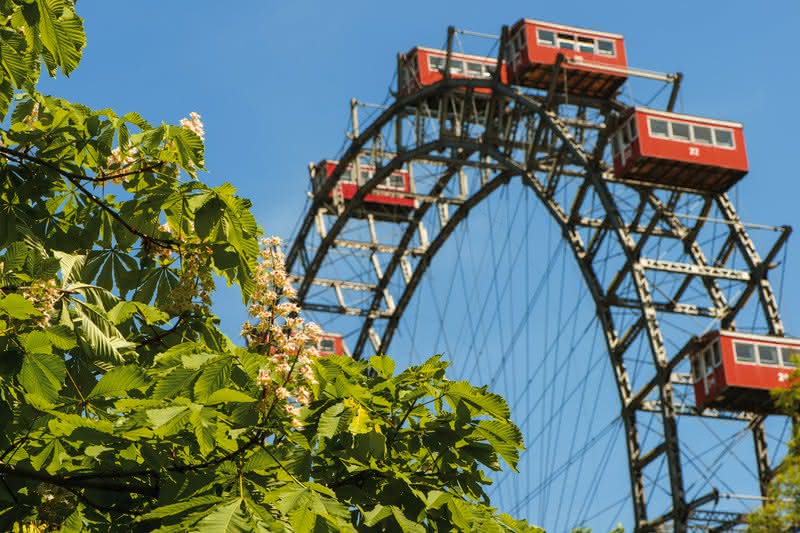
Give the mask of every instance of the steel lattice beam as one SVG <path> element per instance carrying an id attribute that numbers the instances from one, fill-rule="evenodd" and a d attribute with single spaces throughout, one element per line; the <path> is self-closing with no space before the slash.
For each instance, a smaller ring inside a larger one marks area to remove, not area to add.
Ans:
<path id="1" fill-rule="evenodd" d="M 640 196 L 632 217 L 625 218 L 610 187 L 616 181 L 602 163 L 611 109 L 621 109 L 618 103 L 603 101 L 572 102 L 604 112 L 604 123 L 588 122 L 579 111 L 577 118 L 561 117 L 557 110 L 564 100 L 554 93 L 539 99 L 492 80 L 447 80 L 397 100 L 360 133 L 354 120 L 354 139 L 330 177 L 317 192 L 287 257 L 287 268 L 300 278 L 299 299 L 304 308 L 365 317 L 353 355 L 358 357 L 370 341 L 377 350 L 386 350 L 409 302 L 437 252 L 473 207 L 518 175 L 546 207 L 570 247 L 595 303 L 621 400 L 637 532 L 671 520 L 676 531 L 686 531 L 690 520 L 697 520 L 711 495 L 687 503 L 684 493 L 676 421 L 678 415 L 744 420 L 752 424 L 759 456 L 758 469 L 763 482 L 769 473 L 762 425 L 750 415 L 732 415 L 708 410 L 702 411 L 674 402 L 671 373 L 686 354 L 686 349 L 669 359 L 657 317 L 661 312 L 721 319 L 728 326 L 756 290 L 773 334 L 782 334 L 783 328 L 765 271 L 788 236 L 788 230 L 762 262 L 727 196 L 705 197 L 701 218 L 695 226 L 687 229 L 672 211 L 682 192 L 676 188 L 667 204 L 639 182 L 629 187 Z M 396 243 L 381 243 L 374 237 L 367 243 L 342 237 L 343 228 L 363 204 L 365 196 L 392 172 L 412 162 L 437 165 L 440 170 L 429 190 L 403 195 L 417 200 L 417 206 L 407 220 L 398 221 L 402 235 Z M 375 281 L 351 281 L 319 278 L 319 269 L 333 248 L 370 253 L 374 262 L 376 252 L 392 256 L 383 268 L 375 265 Z M 387 160 L 337 213 L 327 212 L 323 206 L 345 168 L 358 160 L 372 142 L 372 157 Z M 666 455 L 673 509 L 657 519 L 648 519 L 646 489 L 642 470 L 660 455 Z M 729 225 L 731 233 L 715 261 L 709 265 L 697 239 L 713 199 Z M 629 347 L 645 333 L 656 373 L 637 393 L 633 394 L 624 361 Z M 361 291 L 372 295 L 368 309 L 306 301 L 311 286 Z M 600 246 L 608 245 L 611 234 L 625 263 L 607 290 L 599 280 L 594 266 Z M 635 414 L 638 409 L 661 416 L 664 440 L 642 455 Z M 680 240 L 689 259 L 685 262 L 641 257 L 650 239 Z M 665 272 L 685 277 L 670 301 L 655 302 L 646 271 Z M 483 180 L 479 189 L 469 191 L 462 185 L 458 197 L 445 197 L 445 190 L 464 168 L 478 168 L 496 174 Z M 693 278 L 699 278 L 707 289 L 710 307 L 680 301 Z M 421 222 L 432 205 L 443 206 L 438 231 L 429 242 Z M 739 282 L 746 288 L 738 300 L 729 307 L 717 284 L 718 279 Z M 624 309 L 639 313 L 638 319 L 620 336 L 611 309 Z M 394 301 L 387 289 L 399 267 L 405 284 L 401 297 L 386 312 L 380 303 Z M 580 180 L 576 194 L 562 205 L 554 195 L 562 179 Z M 318 216 L 335 218 L 332 225 L 320 232 L 321 243 L 313 248 L 306 241 Z M 589 193 L 600 200 L 603 216 L 580 214 Z M 415 145 L 401 144 L 402 125 L 407 117 L 415 126 Z M 747 270 L 726 267 L 733 249 L 739 249 L 747 261 Z M 383 150 L 382 130 L 388 127 L 397 133 L 395 150 Z M 594 146 L 585 147 L 584 129 L 597 133 Z M 628 286 L 636 298 L 616 296 L 619 288 Z M 386 319 L 382 337 L 374 329 L 375 320 Z M 580 228 L 594 230 L 588 243 L 581 238 Z M 491 98 L 476 92 L 475 88 L 492 88 Z M 420 235 L 421 246 L 411 246 L 414 235 Z M 658 400 L 645 399 L 657 389 Z"/>

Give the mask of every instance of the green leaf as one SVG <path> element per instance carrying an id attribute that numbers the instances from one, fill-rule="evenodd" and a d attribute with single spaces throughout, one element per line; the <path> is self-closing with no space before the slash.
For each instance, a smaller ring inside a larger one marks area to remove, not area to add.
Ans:
<path id="1" fill-rule="evenodd" d="M 222 403 L 249 403 L 257 401 L 257 399 L 243 392 L 228 388 L 224 388 L 216 391 L 208 397 L 205 403 L 212 405 Z"/>
<path id="2" fill-rule="evenodd" d="M 358 434 L 369 433 L 372 429 L 372 421 L 367 411 L 362 406 L 358 406 L 351 422 L 350 421 L 349 430 L 351 433 Z"/>
<path id="3" fill-rule="evenodd" d="M 456 526 L 459 530 L 464 531 L 470 530 L 474 522 L 474 516 L 467 504 L 464 500 L 457 498 L 452 498 L 448 501 L 447 505 L 450 512 L 450 518 L 454 526 Z"/>
<path id="4" fill-rule="evenodd" d="M 418 533 L 425 533 L 425 528 L 421 525 L 407 518 L 400 508 L 391 505 L 392 514 L 403 532 Z M 469 526 L 463 529 L 466 530 L 470 530 Z"/>
<path id="5" fill-rule="evenodd" d="M 185 405 L 181 406 L 175 406 L 158 409 L 152 409 L 147 411 L 147 416 L 155 430 L 169 423 L 175 422 L 188 412 L 189 407 Z"/>
<path id="6" fill-rule="evenodd" d="M 495 420 L 479 420 L 476 434 L 481 435 L 486 438 L 499 454 L 514 471 L 517 471 L 516 467 L 519 460 L 519 451 L 522 447 L 522 436 L 518 427 L 512 423 Z"/>
<path id="7" fill-rule="evenodd" d="M 232 358 L 226 355 L 218 358 L 205 365 L 194 386 L 194 393 L 197 401 L 204 402 L 215 392 L 222 388 L 229 383 L 232 366 Z"/>
<path id="8" fill-rule="evenodd" d="M 75 14 L 71 5 L 64 0 L 35 0 L 40 14 L 40 28 L 42 42 L 51 55 L 56 65 L 60 66 L 66 75 L 76 68 L 81 58 L 81 52 L 85 42 L 82 20 Z"/>
<path id="9" fill-rule="evenodd" d="M 59 324 L 48 328 L 44 331 L 50 343 L 55 347 L 61 350 L 67 351 L 77 346 L 74 332 L 69 327 L 64 324 Z"/>
<path id="10" fill-rule="evenodd" d="M 393 360 L 387 356 L 375 355 L 370 358 L 370 365 L 382 378 L 391 378 L 394 372 L 395 364 Z"/>
<path id="11" fill-rule="evenodd" d="M 6 272 L 19 271 L 23 267 L 28 254 L 28 247 L 24 242 L 18 241 L 9 245 L 5 254 L 0 260 L 3 264 L 3 270 Z"/>
<path id="12" fill-rule="evenodd" d="M 80 300 L 72 299 L 77 317 L 75 321 L 78 328 L 79 335 L 88 345 L 91 349 L 92 355 L 100 359 L 119 363 L 124 360 L 123 353 L 133 348 L 134 344 L 128 342 L 106 316 L 92 306 Z"/>
<path id="13" fill-rule="evenodd" d="M 39 354 L 41 353 L 48 354 L 52 352 L 52 345 L 47 334 L 42 331 L 33 331 L 20 337 L 20 342 L 22 346 L 27 353 L 34 354 L 34 353 Z"/>
<path id="14" fill-rule="evenodd" d="M 486 414 L 499 419 L 508 420 L 510 417 L 510 410 L 505 400 L 500 395 L 489 392 L 484 388 L 479 389 L 463 381 L 450 384 L 445 395 L 453 410 L 459 400 L 464 401 Z"/>
<path id="15" fill-rule="evenodd" d="M 216 412 L 211 409 L 202 408 L 193 411 L 190 417 L 190 421 L 195 429 L 195 434 L 200 450 L 202 456 L 206 456 L 216 447 Z"/>
<path id="16" fill-rule="evenodd" d="M 153 399 L 163 399 L 176 397 L 182 393 L 187 393 L 183 396 L 188 396 L 196 372 L 192 370 L 183 368 L 176 368 L 166 375 L 158 379 L 153 391 Z"/>
<path id="17" fill-rule="evenodd" d="M 118 396 L 124 396 L 129 390 L 145 387 L 148 383 L 145 373 L 141 367 L 131 365 L 129 366 L 117 367 L 104 375 L 87 396 L 87 399 L 115 397 Z"/>
<path id="18" fill-rule="evenodd" d="M 54 256 L 59 259 L 62 279 L 65 286 L 74 281 L 79 281 L 81 273 L 87 257 L 86 255 L 73 255 L 58 251 L 54 251 Z"/>
<path id="19" fill-rule="evenodd" d="M 368 527 L 373 527 L 386 518 L 393 516 L 392 511 L 392 506 L 386 506 L 378 504 L 371 510 L 364 513 L 365 520 L 364 521 L 364 525 Z"/>
<path id="20" fill-rule="evenodd" d="M 19 376 L 20 384 L 31 394 L 40 396 L 51 403 L 56 401 L 66 376 L 66 369 L 64 360 L 60 357 L 51 353 L 28 353 L 23 357 L 23 361 Z"/>
<path id="21" fill-rule="evenodd" d="M 199 533 L 244 533 L 250 531 L 248 521 L 241 509 L 241 500 L 237 498 L 213 507 L 210 513 L 197 523 L 196 528 Z"/>
<path id="22" fill-rule="evenodd" d="M 333 436 L 341 430 L 340 425 L 341 416 L 345 408 L 344 404 L 340 402 L 326 409 L 320 417 L 317 427 L 317 433 L 319 437 L 324 437 L 329 438 Z"/>
<path id="23" fill-rule="evenodd" d="M 108 318 L 113 324 L 118 325 L 130 319 L 134 314 L 138 313 L 144 320 L 147 324 L 158 324 L 167 322 L 170 319 L 168 314 L 152 306 L 147 305 L 140 302 L 130 301 L 124 301 L 116 304 L 108 313 Z"/>
<path id="24" fill-rule="evenodd" d="M 0 311 L 14 319 L 24 320 L 33 317 L 37 317 L 43 314 L 36 309 L 32 302 L 26 299 L 21 294 L 11 293 L 0 300 Z"/>
<path id="25" fill-rule="evenodd" d="M 211 506 L 223 501 L 221 497 L 207 495 L 192 498 L 188 500 L 166 505 L 162 505 L 147 513 L 141 516 L 137 521 L 142 521 L 178 515 L 179 516 L 185 511 L 206 505 Z"/>

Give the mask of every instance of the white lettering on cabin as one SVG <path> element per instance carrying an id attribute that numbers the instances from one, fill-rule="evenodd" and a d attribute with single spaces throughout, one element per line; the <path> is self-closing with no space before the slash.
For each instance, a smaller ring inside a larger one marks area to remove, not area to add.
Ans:
<path id="1" fill-rule="evenodd" d="M 788 381 L 789 377 L 788 373 L 783 372 L 779 372 L 778 375 L 778 381 L 780 382 L 784 382 Z"/>
<path id="2" fill-rule="evenodd" d="M 689 155 L 692 156 L 700 156 L 700 149 L 697 147 L 689 147 Z"/>

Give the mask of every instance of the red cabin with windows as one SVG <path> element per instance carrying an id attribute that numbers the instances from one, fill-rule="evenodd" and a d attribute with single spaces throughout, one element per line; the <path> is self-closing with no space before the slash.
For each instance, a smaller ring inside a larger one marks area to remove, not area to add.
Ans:
<path id="1" fill-rule="evenodd" d="M 409 173 L 405 170 L 398 170 L 393 172 L 380 184 L 364 197 L 364 212 L 386 219 L 393 219 L 407 215 L 415 206 L 415 200 L 408 196 L 412 191 Z M 346 202 L 354 197 L 360 186 L 371 179 L 376 171 L 375 167 L 360 164 L 358 177 L 351 166 L 347 167 L 329 196 L 333 199 L 338 195 Z M 323 160 L 315 166 L 312 172 L 312 184 L 315 192 L 320 188 L 324 180 L 329 180 L 339 161 Z"/>
<path id="2" fill-rule="evenodd" d="M 443 79 L 447 53 L 447 51 L 421 47 L 415 47 L 406 54 L 400 54 L 398 64 L 398 95 L 403 96 L 412 94 L 423 87 L 437 83 Z M 495 58 L 455 53 L 451 53 L 450 70 L 451 78 L 472 79 L 490 79 L 495 71 L 497 63 Z M 503 83 L 507 83 L 506 68 L 501 66 L 500 78 Z M 488 94 L 492 90 L 488 88 L 476 88 L 475 92 Z"/>
<path id="3" fill-rule="evenodd" d="M 563 54 L 565 61 L 561 64 L 567 75 L 560 76 L 556 86 L 556 91 L 578 96 L 597 98 L 612 98 L 627 79 L 627 62 L 622 35 L 584 29 L 529 19 L 522 19 L 513 25 L 510 31 L 505 55 L 507 63 L 509 81 L 513 84 L 540 89 L 549 89 L 558 54 Z"/>
<path id="4" fill-rule="evenodd" d="M 748 172 L 748 166 L 742 124 L 679 114 L 638 107 L 622 120 L 620 125 L 610 137 L 615 176 L 620 179 L 639 181 L 661 186 L 713 192 L 723 192 L 740 180 Z"/>
<path id="5" fill-rule="evenodd" d="M 776 413 L 776 408 L 769 390 L 787 386 L 789 375 L 796 367 L 794 358 L 800 356 L 800 339 L 750 334 L 723 330 L 708 333 L 697 342 L 697 347 L 690 356 L 696 403 L 698 408 L 710 407 L 730 411 L 743 411 L 765 414 Z"/>
<path id="6" fill-rule="evenodd" d="M 319 335 L 317 346 L 320 356 L 340 355 L 344 355 L 344 344 L 342 335 L 333 333 L 323 332 Z"/>

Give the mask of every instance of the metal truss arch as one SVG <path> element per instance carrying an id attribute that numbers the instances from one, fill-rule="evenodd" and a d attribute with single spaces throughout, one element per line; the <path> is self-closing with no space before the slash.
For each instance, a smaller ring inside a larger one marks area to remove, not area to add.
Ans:
<path id="1" fill-rule="evenodd" d="M 557 224 L 578 265 L 595 304 L 595 314 L 603 330 L 621 404 L 620 415 L 624 423 L 636 531 L 651 531 L 669 521 L 676 532 L 687 531 L 695 514 L 712 500 L 715 489 L 690 501 L 686 500 L 676 419 L 683 412 L 675 405 L 672 372 L 687 354 L 683 351 L 670 355 L 658 320 L 661 313 L 709 316 L 732 328 L 737 314 L 757 291 L 766 324 L 773 335 L 783 333 L 775 297 L 766 276 L 769 266 L 790 233 L 785 231 L 762 260 L 727 195 L 699 194 L 617 182 L 603 160 L 608 126 L 622 107 L 618 102 L 567 100 L 527 93 L 493 80 L 446 80 L 394 101 L 361 132 L 357 131 L 330 177 L 317 190 L 287 256 L 287 268 L 298 283 L 298 302 L 306 308 L 363 317 L 352 355 L 359 358 L 370 341 L 377 352 L 386 351 L 407 306 L 437 252 L 474 207 L 517 176 L 532 190 Z M 348 224 L 357 222 L 367 196 L 394 172 L 419 161 L 435 163 L 441 171 L 427 182 L 428 189 L 410 194 L 417 202 L 411 213 L 394 221 L 400 236 L 391 246 L 377 241 L 373 218 L 367 217 L 370 239 L 361 243 L 341 238 Z M 334 280 L 320 277 L 320 271 L 333 250 L 348 248 L 363 250 L 372 265 L 372 281 Z M 645 468 L 662 456 L 668 468 L 671 509 L 655 518 L 649 517 Z M 376 171 L 348 201 L 331 207 L 330 196 L 346 167 L 358 164 L 368 158 Z M 637 338 L 646 340 L 652 356 L 653 377 L 635 392 L 625 366 L 625 353 Z M 710 260 L 698 238 L 712 206 L 716 206 L 730 232 L 725 246 Z M 660 416 L 664 442 L 642 453 L 636 412 L 655 412 Z M 623 261 L 612 279 L 604 280 L 594 271 L 599 247 L 614 241 Z M 762 487 L 771 474 L 760 421 L 751 421 L 756 444 L 757 468 Z M 676 291 L 658 301 L 649 274 L 654 272 L 683 277 Z M 479 186 L 468 189 L 462 185 L 460 197 L 448 196 L 448 191 L 466 168 L 488 171 Z M 680 260 L 646 257 L 647 248 L 656 239 L 679 243 Z M 689 196 L 701 205 L 697 221 L 688 227 L 676 212 L 676 206 Z M 334 290 L 338 304 L 317 304 L 309 298 L 314 285 Z M 362 290 L 368 296 L 360 309 L 345 305 L 342 289 Z M 637 310 L 639 318 L 620 332 L 613 309 Z M 737 301 L 730 303 L 719 284 L 724 280 L 745 284 Z M 430 240 L 422 221 L 433 208 L 439 209 L 440 225 Z M 696 280 L 704 291 L 704 305 L 682 300 Z M 620 207 L 619 190 L 624 190 L 640 200 L 634 207 Z M 736 249 L 746 262 L 745 270 L 726 267 Z M 397 302 L 389 289 L 401 271 L 404 284 Z M 590 196 L 598 201 L 600 213 L 585 214 L 584 201 Z M 571 184 L 569 203 L 556 197 L 568 179 Z M 309 245 L 317 223 L 318 245 Z M 402 131 L 409 126 L 414 130 L 410 141 Z M 379 336 L 373 325 L 383 322 L 383 333 Z M 330 227 L 319 225 L 325 217 L 333 220 Z M 389 257 L 380 263 L 378 253 Z M 585 117 L 588 109 L 594 120 Z"/>

